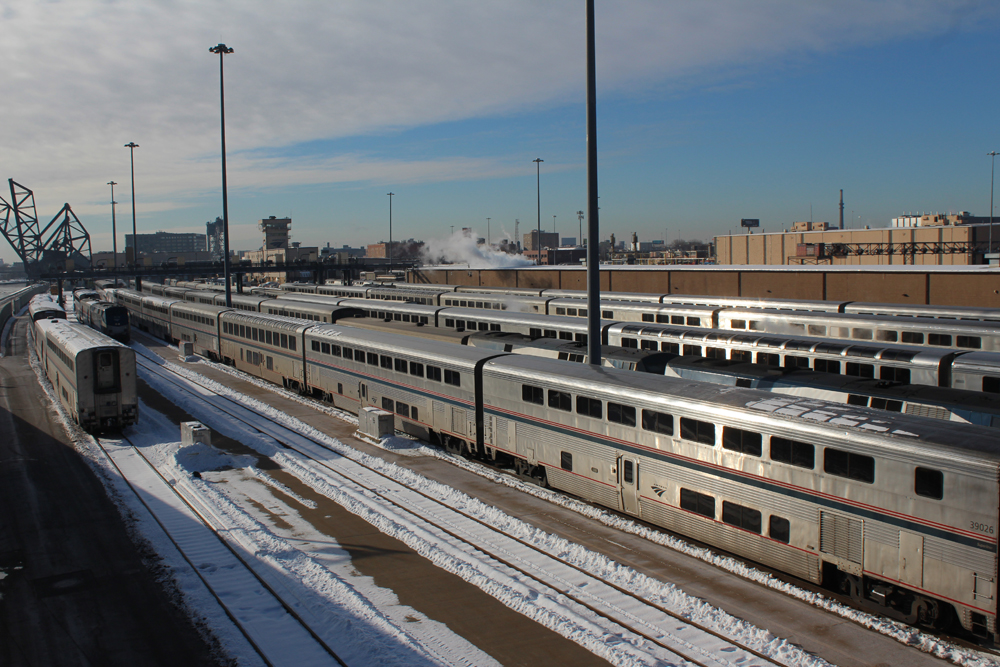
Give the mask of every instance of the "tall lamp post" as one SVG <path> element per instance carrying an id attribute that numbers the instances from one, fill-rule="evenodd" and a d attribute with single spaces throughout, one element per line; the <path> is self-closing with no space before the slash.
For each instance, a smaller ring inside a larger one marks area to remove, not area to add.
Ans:
<path id="1" fill-rule="evenodd" d="M 537 198 L 537 224 L 536 239 L 535 239 L 537 263 L 540 264 L 541 256 L 540 252 L 541 248 L 540 227 L 540 163 L 544 161 L 540 158 L 536 158 L 533 162 L 536 163 L 536 176 Z"/>
<path id="2" fill-rule="evenodd" d="M 587 100 L 586 109 L 587 131 L 588 235 L 589 239 L 599 240 L 599 214 L 596 91 L 596 66 L 594 0 L 586 0 Z M 590 364 L 600 366 L 602 362 L 601 357 L 600 318 L 600 267 L 598 250 L 599 242 L 589 244 L 587 251 L 588 333 L 588 355 Z"/>
<path id="3" fill-rule="evenodd" d="M 228 208 L 226 162 L 225 127 L 224 94 L 224 70 L 223 65 L 224 55 L 233 54 L 234 50 L 221 43 L 214 47 L 210 47 L 209 51 L 220 55 L 220 99 L 221 121 L 221 155 L 222 177 L 223 211 L 224 228 L 223 232 L 224 242 L 224 271 L 226 306 L 232 308 L 232 303 L 230 272 L 230 248 L 228 222 Z"/>
<path id="4" fill-rule="evenodd" d="M 135 189 L 134 186 L 134 149 L 140 146 L 133 141 L 123 146 L 130 148 L 131 178 L 132 202 L 133 234 L 133 266 L 138 267 L 138 247 L 136 231 Z"/>
<path id="5" fill-rule="evenodd" d="M 491 218 L 487 216 L 487 247 L 491 246 L 490 245 L 490 224 Z"/>
<path id="6" fill-rule="evenodd" d="M 389 271 L 391 275 L 392 269 L 392 260 L 393 256 L 392 247 L 392 198 L 395 194 L 392 192 L 388 193 L 389 201 L 389 251 L 388 255 L 389 261 Z"/>
<path id="7" fill-rule="evenodd" d="M 993 216 L 993 199 L 994 177 L 995 157 L 998 153 L 996 151 L 992 151 L 986 154 L 991 157 L 991 186 L 990 209 L 989 245 L 989 248 L 988 252 L 992 253 L 992 238 Z"/>
<path id="8" fill-rule="evenodd" d="M 556 233 L 556 215 L 553 215 L 553 233 Z M 561 245 L 557 234 L 556 245 L 556 247 L 560 247 Z"/>
<path id="9" fill-rule="evenodd" d="M 579 227 L 579 234 L 578 245 L 582 247 L 583 245 L 582 225 L 582 221 L 584 217 L 584 213 L 582 210 L 578 210 L 576 213 L 578 217 Z"/>
<path id="10" fill-rule="evenodd" d="M 117 255 L 116 232 L 116 223 L 115 208 L 116 202 L 114 198 L 114 186 L 118 184 L 113 181 L 108 183 L 111 187 L 112 222 L 113 226 L 113 258 L 112 262 L 113 266 L 113 275 L 115 287 L 117 287 Z"/>

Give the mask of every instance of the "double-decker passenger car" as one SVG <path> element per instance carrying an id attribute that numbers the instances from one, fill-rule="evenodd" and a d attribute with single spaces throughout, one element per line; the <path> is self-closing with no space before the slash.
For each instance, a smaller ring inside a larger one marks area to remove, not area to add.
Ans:
<path id="1" fill-rule="evenodd" d="M 34 337 L 41 364 L 59 399 L 70 415 L 83 429 L 92 432 L 116 430 L 135 423 L 138 418 L 138 402 L 136 390 L 136 367 L 134 351 L 111 338 L 83 325 L 60 320 L 39 320 L 35 324 Z"/>

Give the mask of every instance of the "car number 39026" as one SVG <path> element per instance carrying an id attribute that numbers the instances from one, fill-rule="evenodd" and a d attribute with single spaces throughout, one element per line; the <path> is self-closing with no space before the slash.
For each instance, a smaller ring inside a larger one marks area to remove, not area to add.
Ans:
<path id="1" fill-rule="evenodd" d="M 990 535 L 994 534 L 994 526 L 972 521 L 970 524 L 970 528 L 973 530 L 985 533 Z"/>

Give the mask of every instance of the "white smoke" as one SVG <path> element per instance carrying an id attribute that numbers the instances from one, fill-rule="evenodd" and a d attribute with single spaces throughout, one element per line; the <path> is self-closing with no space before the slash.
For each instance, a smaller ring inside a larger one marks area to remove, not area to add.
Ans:
<path id="1" fill-rule="evenodd" d="M 484 245 L 480 246 L 476 244 L 477 237 L 475 233 L 468 235 L 459 231 L 444 239 L 433 239 L 426 241 L 421 254 L 422 261 L 429 266 L 445 263 L 466 265 L 471 269 L 516 268 L 535 265 L 535 261 L 527 258 L 520 254 L 509 254 Z"/>

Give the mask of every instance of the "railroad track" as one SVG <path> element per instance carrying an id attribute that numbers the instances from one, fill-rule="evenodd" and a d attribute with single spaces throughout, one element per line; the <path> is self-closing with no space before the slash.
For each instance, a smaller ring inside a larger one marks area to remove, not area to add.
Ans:
<path id="1" fill-rule="evenodd" d="M 262 416 L 251 400 L 218 395 L 212 388 L 189 373 L 180 374 L 159 358 L 137 349 L 140 370 L 179 391 L 191 395 L 215 416 L 224 415 L 269 437 L 283 447 L 295 452 L 303 473 L 316 479 L 329 497 L 378 526 L 381 520 L 404 526 L 405 541 L 423 544 L 422 554 L 430 550 L 436 563 L 470 580 L 488 578 L 487 593 L 497 588 L 510 592 L 504 602 L 520 611 L 543 610 L 533 617 L 554 629 L 570 624 L 592 640 L 580 641 L 585 647 L 616 662 L 691 664 L 706 667 L 725 667 L 786 664 L 721 633 L 591 572 L 567 557 L 547 551 L 543 545 L 521 537 L 457 505 L 453 497 L 441 499 L 416 487 L 411 472 L 392 473 L 393 465 L 349 449 L 333 453 L 321 439 Z M 807 655 L 789 646 L 785 660 L 801 660 Z"/>
<path id="2" fill-rule="evenodd" d="M 313 630 L 298 599 L 269 582 L 265 568 L 244 553 L 220 532 L 221 525 L 212 512 L 183 481 L 166 477 L 126 436 L 118 440 L 96 439 L 99 446 L 209 592 L 267 665 L 337 665 L 347 667 L 328 640 L 321 637 Z M 207 562 L 213 563 L 213 568 L 202 567 Z"/>

